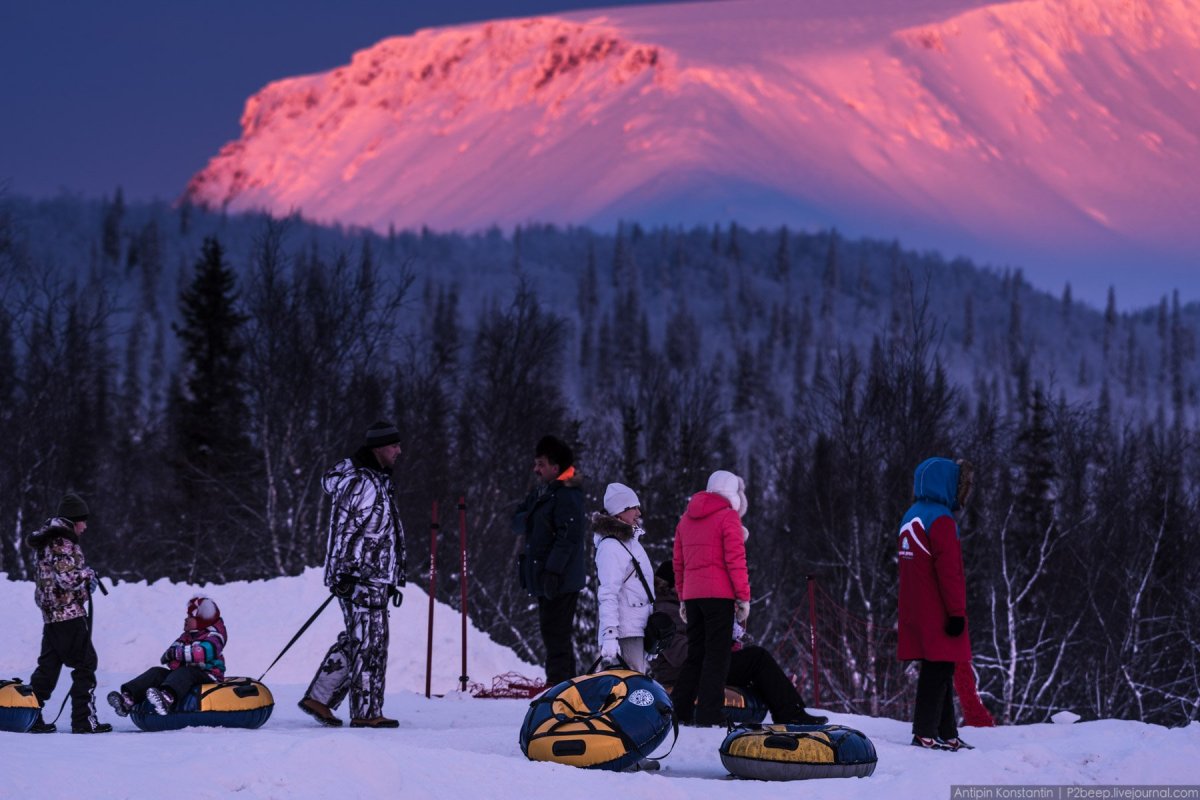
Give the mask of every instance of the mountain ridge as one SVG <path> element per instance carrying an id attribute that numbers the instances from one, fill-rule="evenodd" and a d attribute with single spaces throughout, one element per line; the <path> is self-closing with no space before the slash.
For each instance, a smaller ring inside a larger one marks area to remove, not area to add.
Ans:
<path id="1" fill-rule="evenodd" d="M 821 4 L 745 0 L 501 21 L 419 31 L 357 52 L 345 68 L 271 83 L 247 102 L 241 139 L 227 145 L 190 182 L 184 196 L 197 203 L 234 210 L 303 211 L 309 218 L 374 227 L 474 229 L 536 221 L 609 227 L 621 219 L 680 224 L 732 220 L 751 225 L 830 226 L 1028 267 L 1053 277 L 1061 261 L 1135 264 L 1147 258 L 1185 269 L 1200 239 L 1189 220 L 1200 180 L 1199 89 L 1186 70 L 1200 61 L 1200 1 L 1039 0 L 974 7 L 967 3 L 927 2 L 924 12 L 873 16 L 853 2 L 840 18 Z"/>

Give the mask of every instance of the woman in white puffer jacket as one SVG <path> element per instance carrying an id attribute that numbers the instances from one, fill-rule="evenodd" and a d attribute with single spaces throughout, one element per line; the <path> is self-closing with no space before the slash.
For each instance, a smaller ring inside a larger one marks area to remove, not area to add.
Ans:
<path id="1" fill-rule="evenodd" d="M 606 489 L 604 500 L 605 513 L 595 512 L 591 520 L 599 585 L 598 592 L 598 632 L 602 665 L 616 663 L 618 655 L 634 670 L 645 673 L 647 667 L 643 639 L 647 621 L 653 609 L 654 599 L 638 575 L 634 565 L 636 561 L 647 583 L 652 586 L 653 572 L 649 558 L 640 542 L 642 534 L 640 502 L 632 489 L 620 483 L 611 483 Z"/>

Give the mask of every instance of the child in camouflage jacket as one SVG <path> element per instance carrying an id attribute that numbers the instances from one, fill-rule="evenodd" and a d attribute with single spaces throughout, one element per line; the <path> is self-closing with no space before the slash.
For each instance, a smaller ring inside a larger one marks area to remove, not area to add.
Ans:
<path id="1" fill-rule="evenodd" d="M 88 607 L 92 592 L 99 586 L 94 570 L 86 565 L 80 542 L 81 535 L 86 531 L 89 508 L 79 495 L 69 493 L 64 496 L 58 505 L 55 516 L 25 538 L 25 542 L 36 554 L 35 602 L 41 610 L 44 623 L 41 650 L 30 684 L 41 705 L 45 705 L 54 691 L 63 666 L 72 668 L 72 733 L 101 733 L 110 731 L 112 726 L 98 721 L 94 704 L 95 672 L 99 661 L 91 640 L 91 624 Z M 55 732 L 55 725 L 44 721 L 40 714 L 30 730 L 35 733 Z"/>

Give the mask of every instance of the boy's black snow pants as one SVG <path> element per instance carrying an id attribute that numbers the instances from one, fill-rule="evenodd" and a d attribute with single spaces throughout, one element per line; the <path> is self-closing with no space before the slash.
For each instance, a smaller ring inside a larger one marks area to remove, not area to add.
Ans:
<path id="1" fill-rule="evenodd" d="M 953 678 L 956 665 L 952 662 L 921 660 L 912 730 L 914 735 L 926 738 L 954 739 L 958 736 L 954 702 Z"/>
<path id="2" fill-rule="evenodd" d="M 84 616 L 44 625 L 41 649 L 36 668 L 30 680 L 30 685 L 43 707 L 51 696 L 56 686 L 63 666 L 70 667 L 72 680 L 70 695 L 72 702 L 72 728 L 90 727 L 89 719 L 95 720 L 94 690 L 97 682 L 95 672 L 99 661 L 91 640 L 89 620 Z"/>

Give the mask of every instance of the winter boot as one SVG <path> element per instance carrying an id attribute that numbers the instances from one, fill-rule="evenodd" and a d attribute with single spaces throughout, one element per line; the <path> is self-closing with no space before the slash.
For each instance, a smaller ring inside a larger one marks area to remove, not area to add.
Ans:
<path id="1" fill-rule="evenodd" d="M 777 715 L 772 712 L 772 720 L 777 724 L 787 724 L 817 726 L 828 724 L 828 716 L 814 715 L 810 713 L 802 706 L 798 706 L 790 709 Z"/>
<path id="2" fill-rule="evenodd" d="M 343 725 L 343 721 L 335 716 L 330 708 L 326 705 L 309 697 L 304 697 L 298 704 L 299 708 L 322 725 L 328 727 L 339 727 Z"/>
<path id="3" fill-rule="evenodd" d="M 976 749 L 957 736 L 947 739 L 943 739 L 939 737 L 936 741 L 942 745 L 944 749 L 952 751 L 957 751 L 961 749 L 966 750 Z"/>
<path id="4" fill-rule="evenodd" d="M 357 719 L 351 719 L 350 728 L 372 728 L 376 729 L 389 728 L 398 728 L 399 724 L 398 720 L 388 718 L 381 715 L 373 718 Z"/>
<path id="5" fill-rule="evenodd" d="M 39 713 L 31 728 L 27 731 L 30 733 L 42 734 L 43 733 L 53 733 L 57 730 L 55 724 L 45 722 L 41 713 Z"/>
<path id="6" fill-rule="evenodd" d="M 924 749 L 934 750 L 949 751 L 953 749 L 947 743 L 940 739 L 923 737 L 914 735 L 911 744 L 916 747 L 920 747 Z"/>
<path id="7" fill-rule="evenodd" d="M 171 710 L 174 703 L 174 698 L 169 690 L 156 688 L 153 687 L 146 690 L 146 700 L 149 702 L 156 714 L 161 715 L 167 715 Z"/>
<path id="8" fill-rule="evenodd" d="M 72 724 L 72 733 L 77 734 L 94 734 L 111 732 L 113 729 L 111 724 L 99 722 L 95 716 L 89 716 L 82 724 Z"/>
<path id="9" fill-rule="evenodd" d="M 114 691 L 107 694 L 107 700 L 109 704 L 119 716 L 126 717 L 130 714 L 135 704 L 130 694 Z"/>

